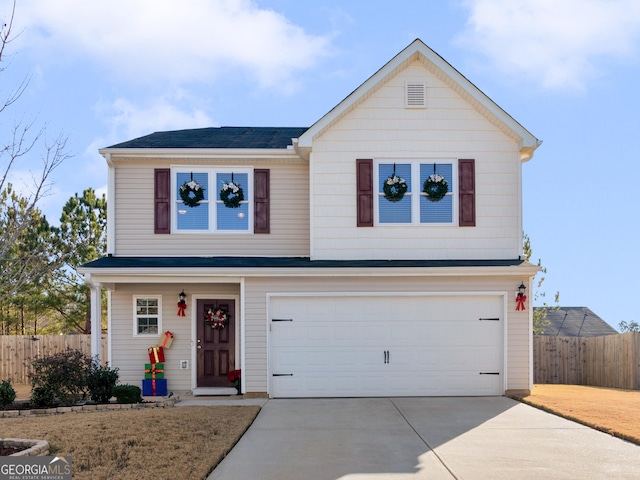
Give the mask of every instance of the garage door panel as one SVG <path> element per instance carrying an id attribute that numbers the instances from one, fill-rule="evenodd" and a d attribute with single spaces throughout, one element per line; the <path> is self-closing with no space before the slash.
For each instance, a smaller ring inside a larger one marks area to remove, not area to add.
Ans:
<path id="1" fill-rule="evenodd" d="M 279 393 L 279 397 L 334 397 L 357 396 L 382 396 L 387 395 L 385 386 L 378 375 L 372 373 L 357 375 L 341 374 L 331 375 L 324 373 L 311 373 L 305 376 L 275 377 L 272 383 Z"/>
<path id="2" fill-rule="evenodd" d="M 270 391 L 274 397 L 327 396 L 494 395 L 503 393 L 503 326 L 502 297 L 477 295 L 469 297 L 449 296 L 359 297 L 355 296 L 333 297 L 277 297 L 270 299 L 271 318 L 284 318 L 292 321 L 271 322 L 270 373 L 280 376 L 272 377 Z"/>

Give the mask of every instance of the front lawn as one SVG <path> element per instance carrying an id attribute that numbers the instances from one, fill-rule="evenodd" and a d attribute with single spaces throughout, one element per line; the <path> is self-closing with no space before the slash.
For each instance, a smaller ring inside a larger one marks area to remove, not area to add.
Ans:
<path id="1" fill-rule="evenodd" d="M 610 434 L 627 440 L 640 445 L 640 391 L 573 385 L 562 385 L 536 384 L 530 396 L 517 398 L 526 403 Z"/>
<path id="2" fill-rule="evenodd" d="M 204 479 L 224 457 L 252 423 L 259 411 L 258 406 L 187 406 L 189 407 L 104 411 L 85 413 L 73 413 L 34 417 L 0 418 L 0 430 L 2 438 L 44 439 L 50 443 L 50 455 L 71 456 L 74 479 L 108 480 L 118 478 L 128 478 L 142 480 L 156 480 L 164 478 L 175 478 Z"/>

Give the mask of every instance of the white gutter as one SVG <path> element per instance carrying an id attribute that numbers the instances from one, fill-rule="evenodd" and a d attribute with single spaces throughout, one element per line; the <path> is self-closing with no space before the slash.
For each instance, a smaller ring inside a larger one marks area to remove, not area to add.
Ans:
<path id="1" fill-rule="evenodd" d="M 169 279 L 174 280 L 178 279 L 182 283 L 210 283 L 239 282 L 244 277 L 358 277 L 450 277 L 507 276 L 533 276 L 541 269 L 537 266 L 527 262 L 517 266 L 477 267 L 329 267 L 300 267 L 292 268 L 258 267 L 236 268 L 231 269 L 224 267 L 201 267 L 185 269 L 175 267 L 119 268 L 84 268 L 80 270 L 103 283 L 165 283 Z"/>
<path id="2" fill-rule="evenodd" d="M 104 156 L 108 166 L 107 204 L 107 249 L 105 253 L 115 255 L 115 220 L 116 216 L 115 205 L 115 167 L 111 159 L 111 155 L 107 152 Z"/>
<path id="3" fill-rule="evenodd" d="M 177 158 L 209 160 L 213 158 L 229 159 L 231 157 L 253 158 L 260 159 L 268 159 L 284 157 L 300 157 L 294 148 L 277 149 L 269 148 L 256 149 L 248 148 L 153 148 L 104 148 L 99 150 L 99 153 L 104 156 L 135 158 L 147 158 L 152 159 L 165 158 L 169 158 L 173 159 Z"/>

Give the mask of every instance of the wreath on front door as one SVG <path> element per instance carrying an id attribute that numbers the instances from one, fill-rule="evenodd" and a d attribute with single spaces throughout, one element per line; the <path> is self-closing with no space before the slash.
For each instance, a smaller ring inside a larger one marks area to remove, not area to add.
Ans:
<path id="1" fill-rule="evenodd" d="M 205 323 L 214 329 L 220 329 L 225 328 L 229 315 L 227 311 L 221 308 L 216 308 L 214 309 L 208 309 L 207 313 L 204 314 Z"/>

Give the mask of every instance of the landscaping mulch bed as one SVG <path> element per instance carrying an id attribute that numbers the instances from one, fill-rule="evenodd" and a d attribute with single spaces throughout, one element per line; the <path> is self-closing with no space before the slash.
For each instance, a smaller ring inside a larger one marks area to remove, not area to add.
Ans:
<path id="1" fill-rule="evenodd" d="M 0 445 L 0 456 L 8 456 L 19 452 L 25 449 L 25 448 L 14 447 L 4 446 Z"/>

